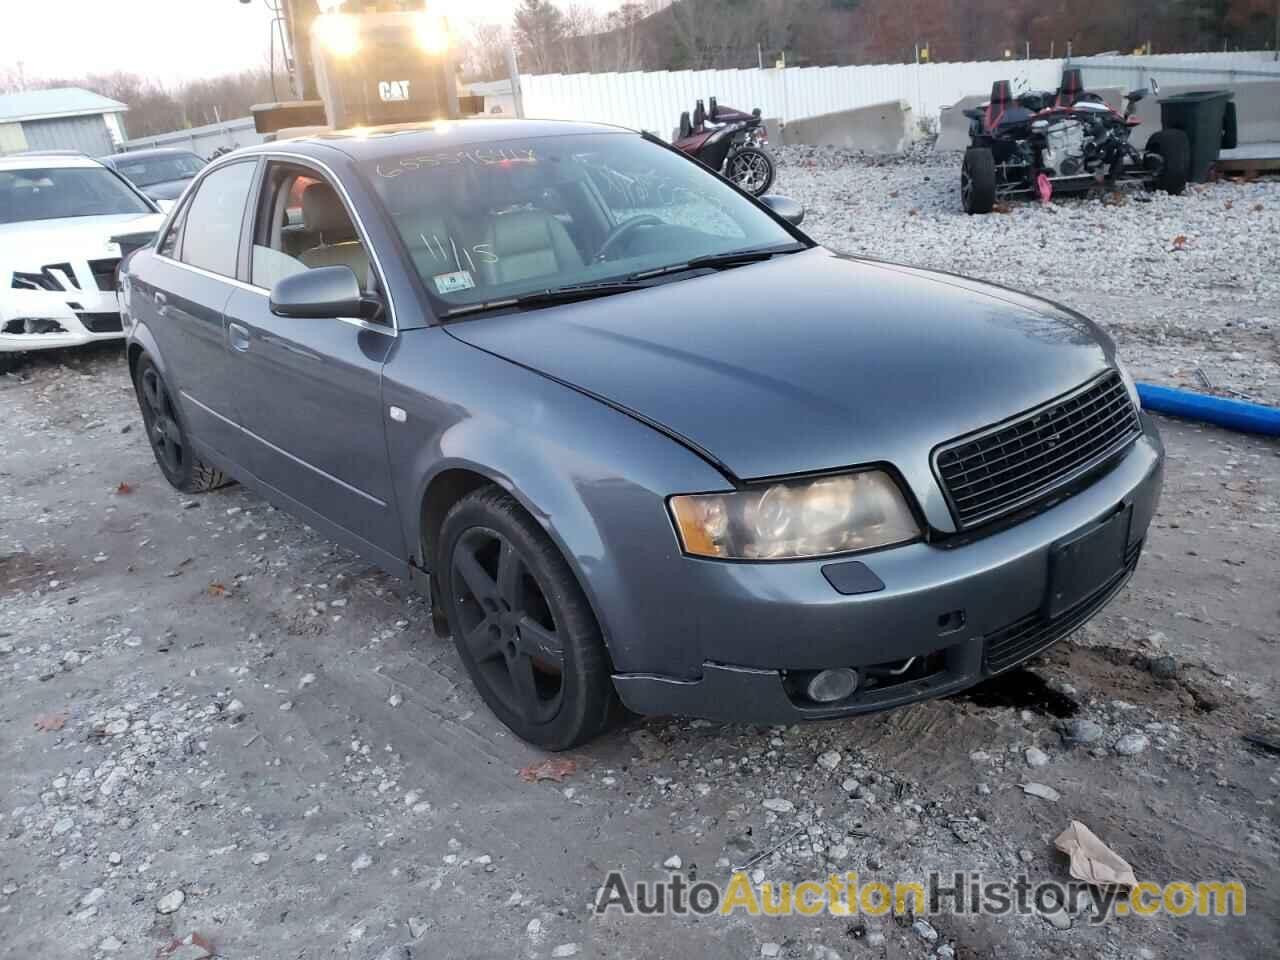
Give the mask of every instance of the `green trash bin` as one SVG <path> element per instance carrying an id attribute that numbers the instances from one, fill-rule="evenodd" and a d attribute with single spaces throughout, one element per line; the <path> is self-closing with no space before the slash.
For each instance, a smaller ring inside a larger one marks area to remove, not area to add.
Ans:
<path id="1" fill-rule="evenodd" d="M 1234 95 L 1229 91 L 1194 91 L 1165 97 L 1160 100 L 1162 126 L 1166 129 L 1178 129 L 1187 133 L 1190 149 L 1189 181 L 1206 182 L 1212 164 L 1217 160 L 1224 136 L 1225 118 L 1228 106 Z"/>

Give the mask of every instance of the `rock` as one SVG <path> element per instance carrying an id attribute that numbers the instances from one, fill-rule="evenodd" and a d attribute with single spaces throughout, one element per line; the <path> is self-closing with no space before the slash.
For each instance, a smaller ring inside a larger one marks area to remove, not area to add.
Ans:
<path id="1" fill-rule="evenodd" d="M 954 960 L 955 956 L 955 949 L 948 944 L 944 944 L 936 950 L 935 956 L 940 960 Z"/>
<path id="2" fill-rule="evenodd" d="M 917 918 L 912 924 L 913 931 L 921 938 L 931 943 L 938 939 L 938 934 L 934 927 L 926 920 L 922 918 Z"/>
<path id="3" fill-rule="evenodd" d="M 161 898 L 156 904 L 156 910 L 161 914 L 172 914 L 182 906 L 185 901 L 185 893 L 180 889 L 175 889 Z"/>
<path id="4" fill-rule="evenodd" d="M 313 673 L 307 673 L 301 677 L 298 684 L 299 689 L 303 689 L 315 683 L 316 679 L 316 675 Z"/>
<path id="5" fill-rule="evenodd" d="M 1104 731 L 1101 725 L 1093 721 L 1082 718 L 1074 718 L 1063 723 L 1061 730 L 1061 736 L 1066 743 L 1073 745 L 1083 745 L 1095 743 L 1104 737 Z"/>
<path id="6" fill-rule="evenodd" d="M 1176 659 L 1168 654 L 1150 660 L 1148 668 L 1152 675 L 1158 679 L 1163 680 L 1173 679 L 1178 674 L 1178 667 Z"/>
<path id="7" fill-rule="evenodd" d="M 88 907 L 94 905 L 105 896 L 105 890 L 100 887 L 95 887 L 87 893 L 82 898 L 80 902 L 80 907 Z"/>
<path id="8" fill-rule="evenodd" d="M 678 855 L 674 855 L 664 860 L 663 865 L 664 867 L 671 870 L 678 870 L 682 868 L 682 858 Z"/>
<path id="9" fill-rule="evenodd" d="M 98 944 L 98 949 L 103 952 L 112 953 L 119 951 L 125 944 L 113 935 L 109 935 Z"/>
<path id="10" fill-rule="evenodd" d="M 879 931 L 872 931 L 867 933 L 866 938 L 866 944 L 871 947 L 883 946 L 886 941 L 886 937 L 884 933 Z"/>
<path id="11" fill-rule="evenodd" d="M 386 948 L 377 955 L 377 960 L 412 960 L 413 955 L 407 947 L 403 945 L 393 945 Z"/>
<path id="12" fill-rule="evenodd" d="M 858 790 L 861 786 L 860 782 L 856 779 L 851 777 L 842 781 L 841 786 L 842 790 L 849 793 L 853 793 Z"/>
<path id="13" fill-rule="evenodd" d="M 975 788 L 977 793 L 984 796 L 992 794 L 991 787 L 986 783 L 978 783 Z"/>
<path id="14" fill-rule="evenodd" d="M 1043 751 L 1036 747 L 1032 746 L 1027 748 L 1024 753 L 1026 764 L 1033 768 L 1040 768 L 1048 765 L 1049 761 L 1049 756 Z"/>
<path id="15" fill-rule="evenodd" d="M 761 945 L 761 956 L 767 958 L 775 958 L 779 956 L 781 951 L 781 946 L 777 943 L 770 942 Z"/>
<path id="16" fill-rule="evenodd" d="M 255 852 L 251 857 L 251 864 L 260 866 L 266 864 L 270 859 L 270 854 L 266 852 Z"/>
<path id="17" fill-rule="evenodd" d="M 537 938 L 541 933 L 541 920 L 535 917 L 529 921 L 526 927 L 526 932 L 530 937 Z"/>
<path id="18" fill-rule="evenodd" d="M 398 693 L 394 693 L 388 697 L 388 704 L 392 707 L 399 707 L 403 702 L 403 696 Z"/>
<path id="19" fill-rule="evenodd" d="M 278 709 L 283 712 L 287 712 L 292 710 L 294 705 L 292 701 L 285 701 L 280 704 L 279 705 Z"/>
<path id="20" fill-rule="evenodd" d="M 834 771 L 840 764 L 842 758 L 840 753 L 836 751 L 826 751 L 818 756 L 817 760 L 817 764 L 821 767 L 829 771 Z"/>
<path id="21" fill-rule="evenodd" d="M 577 943 L 566 943 L 557 946 L 552 951 L 551 956 L 554 958 L 565 958 L 575 956 L 579 951 L 579 947 Z"/>
<path id="22" fill-rule="evenodd" d="M 126 733 L 129 729 L 130 725 L 128 719 L 124 718 L 112 721 L 104 727 L 104 734 L 111 736 L 117 736 Z"/>
<path id="23" fill-rule="evenodd" d="M 366 853 L 361 853 L 352 861 L 350 869 L 353 874 L 358 874 L 371 866 L 373 862 L 372 857 Z"/>
<path id="24" fill-rule="evenodd" d="M 1030 863 L 1034 859 L 1034 855 L 1030 850 L 1023 848 L 1018 851 L 1018 858 L 1024 863 Z"/>
<path id="25" fill-rule="evenodd" d="M 1072 924 L 1072 919 L 1069 913 L 1065 909 L 1058 907 L 1059 908 L 1041 912 L 1041 917 L 1058 930 L 1065 930 L 1070 928 Z"/>
<path id="26" fill-rule="evenodd" d="M 643 729 L 632 732 L 629 737 L 630 742 L 637 748 L 645 759 L 655 760 L 660 759 L 666 755 L 666 747 L 658 738 L 648 731 Z"/>
<path id="27" fill-rule="evenodd" d="M 428 930 L 430 924 L 420 917 L 412 916 L 407 919 L 407 924 L 411 937 L 416 940 L 424 936 Z"/>
<path id="28" fill-rule="evenodd" d="M 107 855 L 107 862 L 112 865 L 120 865 L 122 862 L 122 856 L 119 852 L 113 851 Z"/>
<path id="29" fill-rule="evenodd" d="M 762 806 L 767 810 L 777 813 L 785 814 L 794 812 L 795 808 L 794 804 L 789 800 L 782 798 L 769 798 L 762 801 Z"/>
<path id="30" fill-rule="evenodd" d="M 1117 753 L 1124 756 L 1133 756 L 1141 753 L 1149 746 L 1150 740 L 1144 733 L 1131 733 L 1123 736 L 1117 741 L 1114 748 Z"/>
<path id="31" fill-rule="evenodd" d="M 1060 793 L 1047 785 L 1033 782 L 1022 784 L 1022 790 L 1028 795 L 1040 798 L 1051 802 L 1055 802 L 1062 798 Z"/>

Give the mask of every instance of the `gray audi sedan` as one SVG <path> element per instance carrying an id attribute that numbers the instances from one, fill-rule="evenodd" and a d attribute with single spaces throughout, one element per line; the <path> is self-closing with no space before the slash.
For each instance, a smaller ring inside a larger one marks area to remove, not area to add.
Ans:
<path id="1" fill-rule="evenodd" d="M 952 275 L 833 253 L 797 229 L 803 210 L 782 196 L 753 199 L 651 136 L 593 124 L 487 119 L 335 133 L 237 151 L 204 167 L 151 246 L 130 256 L 121 276 L 130 368 L 157 464 L 174 487 L 194 493 L 237 480 L 431 597 L 437 631 L 448 634 L 491 710 L 524 739 L 552 750 L 574 746 L 602 731 L 617 707 L 765 724 L 843 716 L 953 693 L 1022 662 L 1078 627 L 1105 605 L 1134 571 L 1162 484 L 1163 448 L 1107 335 L 1078 313 L 1026 294 Z"/>

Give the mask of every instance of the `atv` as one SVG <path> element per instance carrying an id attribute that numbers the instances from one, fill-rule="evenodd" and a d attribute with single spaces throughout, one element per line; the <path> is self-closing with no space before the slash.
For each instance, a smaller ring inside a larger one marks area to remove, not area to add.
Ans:
<path id="1" fill-rule="evenodd" d="M 1013 98 L 1009 81 L 996 81 L 988 104 L 964 111 L 970 121 L 970 145 L 964 156 L 961 174 L 961 199 L 966 213 L 983 215 L 1004 199 L 1035 197 L 1047 202 L 1054 193 L 1079 193 L 1101 186 L 1110 188 L 1134 182 L 1175 195 L 1184 192 L 1191 158 L 1188 138 L 1182 130 L 1164 129 L 1153 134 L 1142 151 L 1130 144 L 1131 130 L 1141 122 L 1135 115 L 1136 105 L 1148 95 L 1148 89 L 1136 89 L 1125 95 L 1126 104 L 1123 114 L 1112 109 L 1097 95 L 1083 91 L 1079 68 L 1065 69 L 1061 86 L 1057 92 L 1028 92 Z M 1159 86 L 1153 78 L 1149 92 L 1158 96 Z"/>

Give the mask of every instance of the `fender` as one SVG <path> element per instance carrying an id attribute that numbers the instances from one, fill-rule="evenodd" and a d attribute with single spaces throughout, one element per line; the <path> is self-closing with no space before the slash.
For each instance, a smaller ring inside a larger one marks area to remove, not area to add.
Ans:
<path id="1" fill-rule="evenodd" d="M 696 454 L 628 415 L 543 376 L 453 338 L 438 327 L 402 333 L 397 350 L 384 369 L 383 402 L 405 410 L 405 421 L 388 424 L 388 447 L 406 543 L 417 545 L 415 561 L 428 569 L 434 565 L 433 544 L 423 544 L 423 503 L 433 481 L 449 470 L 465 470 L 490 480 L 510 492 L 542 527 L 566 558 L 593 608 L 616 665 L 623 670 L 640 655 L 647 618 L 638 607 L 637 579 L 647 565 L 666 566 L 681 554 L 664 501 L 672 493 L 732 489 L 726 478 Z"/>

